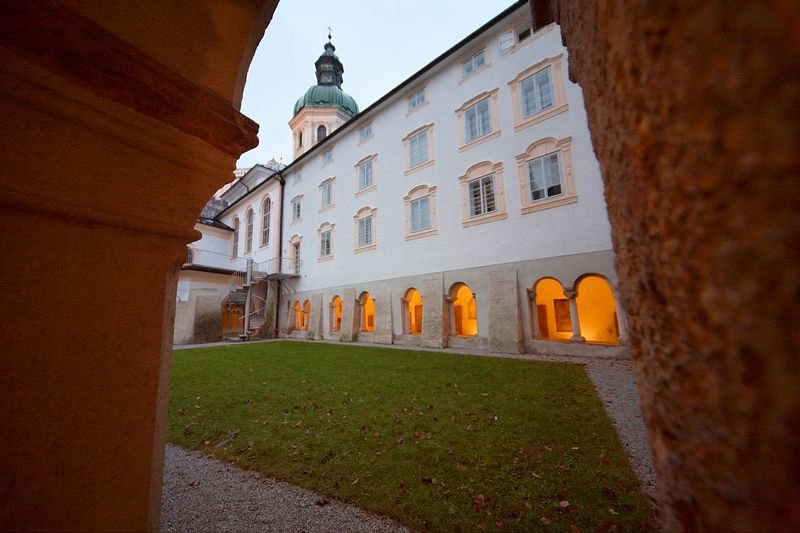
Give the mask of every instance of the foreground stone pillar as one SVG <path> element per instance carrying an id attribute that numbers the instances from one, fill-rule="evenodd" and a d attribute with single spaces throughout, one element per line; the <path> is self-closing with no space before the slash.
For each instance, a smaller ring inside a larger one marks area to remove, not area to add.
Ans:
<path id="1" fill-rule="evenodd" d="M 536 294 L 535 289 L 531 288 L 526 289 L 528 300 L 528 306 L 530 314 L 530 322 L 532 330 L 531 333 L 531 338 L 535 340 L 541 339 L 541 333 L 539 323 L 538 311 L 536 303 Z"/>
<path id="2" fill-rule="evenodd" d="M 249 62 L 250 31 L 267 25 L 256 2 L 245 8 L 220 1 L 214 19 L 203 1 L 193 4 L 144 2 L 125 12 L 108 2 L 53 2 L 0 2 L 0 145 L 3 155 L 0 171 L 0 247 L 4 261 L 0 274 L 0 302 L 4 335 L 0 359 L 0 530 L 158 531 L 177 271 L 185 256 L 185 245 L 199 236 L 192 228 L 200 209 L 214 190 L 228 179 L 238 155 L 256 144 L 256 125 L 235 111 L 237 75 Z M 202 39 L 213 29 L 236 27 L 249 20 L 247 34 L 212 44 Z M 221 56 L 211 50 L 217 44 L 225 51 Z M 218 64 L 227 75 L 206 66 Z M 235 65 L 226 65 L 222 57 L 232 58 Z"/>
<path id="3" fill-rule="evenodd" d="M 323 338 L 323 320 L 324 312 L 322 300 L 322 293 L 311 296 L 311 310 L 309 319 L 310 321 L 308 329 L 308 339 L 319 339 Z"/>
<path id="4" fill-rule="evenodd" d="M 800 9 L 797 2 L 726 0 L 645 2 L 630 0 L 607 2 L 561 0 L 559 4 L 571 75 L 583 88 L 593 141 L 602 169 L 623 302 L 626 307 L 641 396 L 658 474 L 660 516 L 667 531 L 790 531 L 800 525 L 800 386 L 800 304 L 800 208 L 800 40 Z"/>

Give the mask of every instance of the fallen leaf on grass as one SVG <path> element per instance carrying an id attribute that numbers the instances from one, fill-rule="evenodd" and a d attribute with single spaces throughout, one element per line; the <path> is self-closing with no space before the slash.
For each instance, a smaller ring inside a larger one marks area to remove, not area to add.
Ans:
<path id="1" fill-rule="evenodd" d="M 465 430 L 468 431 L 474 431 L 474 427 L 471 425 L 467 425 L 466 427 L 465 425 Z"/>
<path id="2" fill-rule="evenodd" d="M 549 518 L 544 516 L 539 519 L 541 524 L 546 526 L 552 523 L 552 520 Z"/>
<path id="3" fill-rule="evenodd" d="M 215 447 L 219 448 L 223 447 L 227 445 L 238 435 L 240 431 L 234 428 L 230 430 L 226 436 L 222 438 L 216 443 L 215 442 Z"/>
<path id="4" fill-rule="evenodd" d="M 563 500 L 559 502 L 559 506 L 561 509 L 565 509 L 569 507 L 570 505 L 569 501 L 565 500 Z"/>
<path id="5" fill-rule="evenodd" d="M 571 533 L 582 533 L 582 529 L 574 525 L 572 525 L 570 526 L 571 530 Z"/>
<path id="6" fill-rule="evenodd" d="M 608 510 L 610 514 L 614 515 L 618 515 L 619 514 L 615 509 L 611 508 L 608 509 Z"/>
<path id="7" fill-rule="evenodd" d="M 480 393 L 481 398 L 482 397 L 486 397 L 490 394 L 483 392 L 485 393 Z"/>
<path id="8" fill-rule="evenodd" d="M 355 485 L 359 482 L 359 478 L 356 478 L 351 484 L 351 485 Z"/>
<path id="9" fill-rule="evenodd" d="M 533 509 L 533 505 L 531 502 L 527 501 L 525 501 L 524 504 L 527 509 L 531 510 Z"/>
<path id="10" fill-rule="evenodd" d="M 478 494 L 471 497 L 472 504 L 476 511 L 490 509 L 494 508 L 495 502 L 491 497 L 486 496 L 482 494 Z"/>
<path id="11" fill-rule="evenodd" d="M 293 425 L 294 428 L 303 428 L 304 426 L 304 422 L 301 420 L 294 424 Z"/>
<path id="12" fill-rule="evenodd" d="M 421 482 L 425 484 L 434 484 L 435 482 L 435 478 L 429 477 L 421 477 Z"/>

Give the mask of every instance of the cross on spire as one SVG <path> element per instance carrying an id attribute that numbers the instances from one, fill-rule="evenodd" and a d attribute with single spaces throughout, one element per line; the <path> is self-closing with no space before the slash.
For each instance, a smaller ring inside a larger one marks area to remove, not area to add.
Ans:
<path id="1" fill-rule="evenodd" d="M 328 31 L 328 36 L 329 42 L 332 38 L 332 28 L 329 26 L 327 27 Z"/>

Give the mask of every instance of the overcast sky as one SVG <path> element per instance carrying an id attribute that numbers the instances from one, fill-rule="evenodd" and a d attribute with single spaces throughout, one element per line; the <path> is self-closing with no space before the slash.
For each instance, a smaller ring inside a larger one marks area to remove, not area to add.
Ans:
<path id="1" fill-rule="evenodd" d="M 251 65 L 243 97 L 242 112 L 260 124 L 259 146 L 242 155 L 237 166 L 245 167 L 274 158 L 288 164 L 291 160 L 291 134 L 288 124 L 296 101 L 312 85 L 316 84 L 314 63 L 322 52 L 330 25 L 336 52 L 345 67 L 343 90 L 353 96 L 362 110 L 513 3 L 511 0 L 281 0 Z"/>

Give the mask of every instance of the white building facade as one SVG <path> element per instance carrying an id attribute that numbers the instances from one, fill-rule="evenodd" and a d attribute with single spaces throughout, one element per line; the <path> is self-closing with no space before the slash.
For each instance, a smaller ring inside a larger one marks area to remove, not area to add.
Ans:
<path id="1" fill-rule="evenodd" d="M 280 280 L 277 335 L 293 337 L 479 349 L 497 352 L 524 352 L 620 354 L 625 348 L 625 317 L 615 300 L 616 273 L 599 167 L 593 152 L 580 88 L 567 79 L 568 56 L 555 23 L 532 33 L 527 2 L 519 2 L 438 58 L 394 90 L 308 148 L 281 173 L 285 183 L 280 256 L 296 261 L 297 277 Z M 292 127 L 296 138 L 300 113 L 296 106 Z"/>

